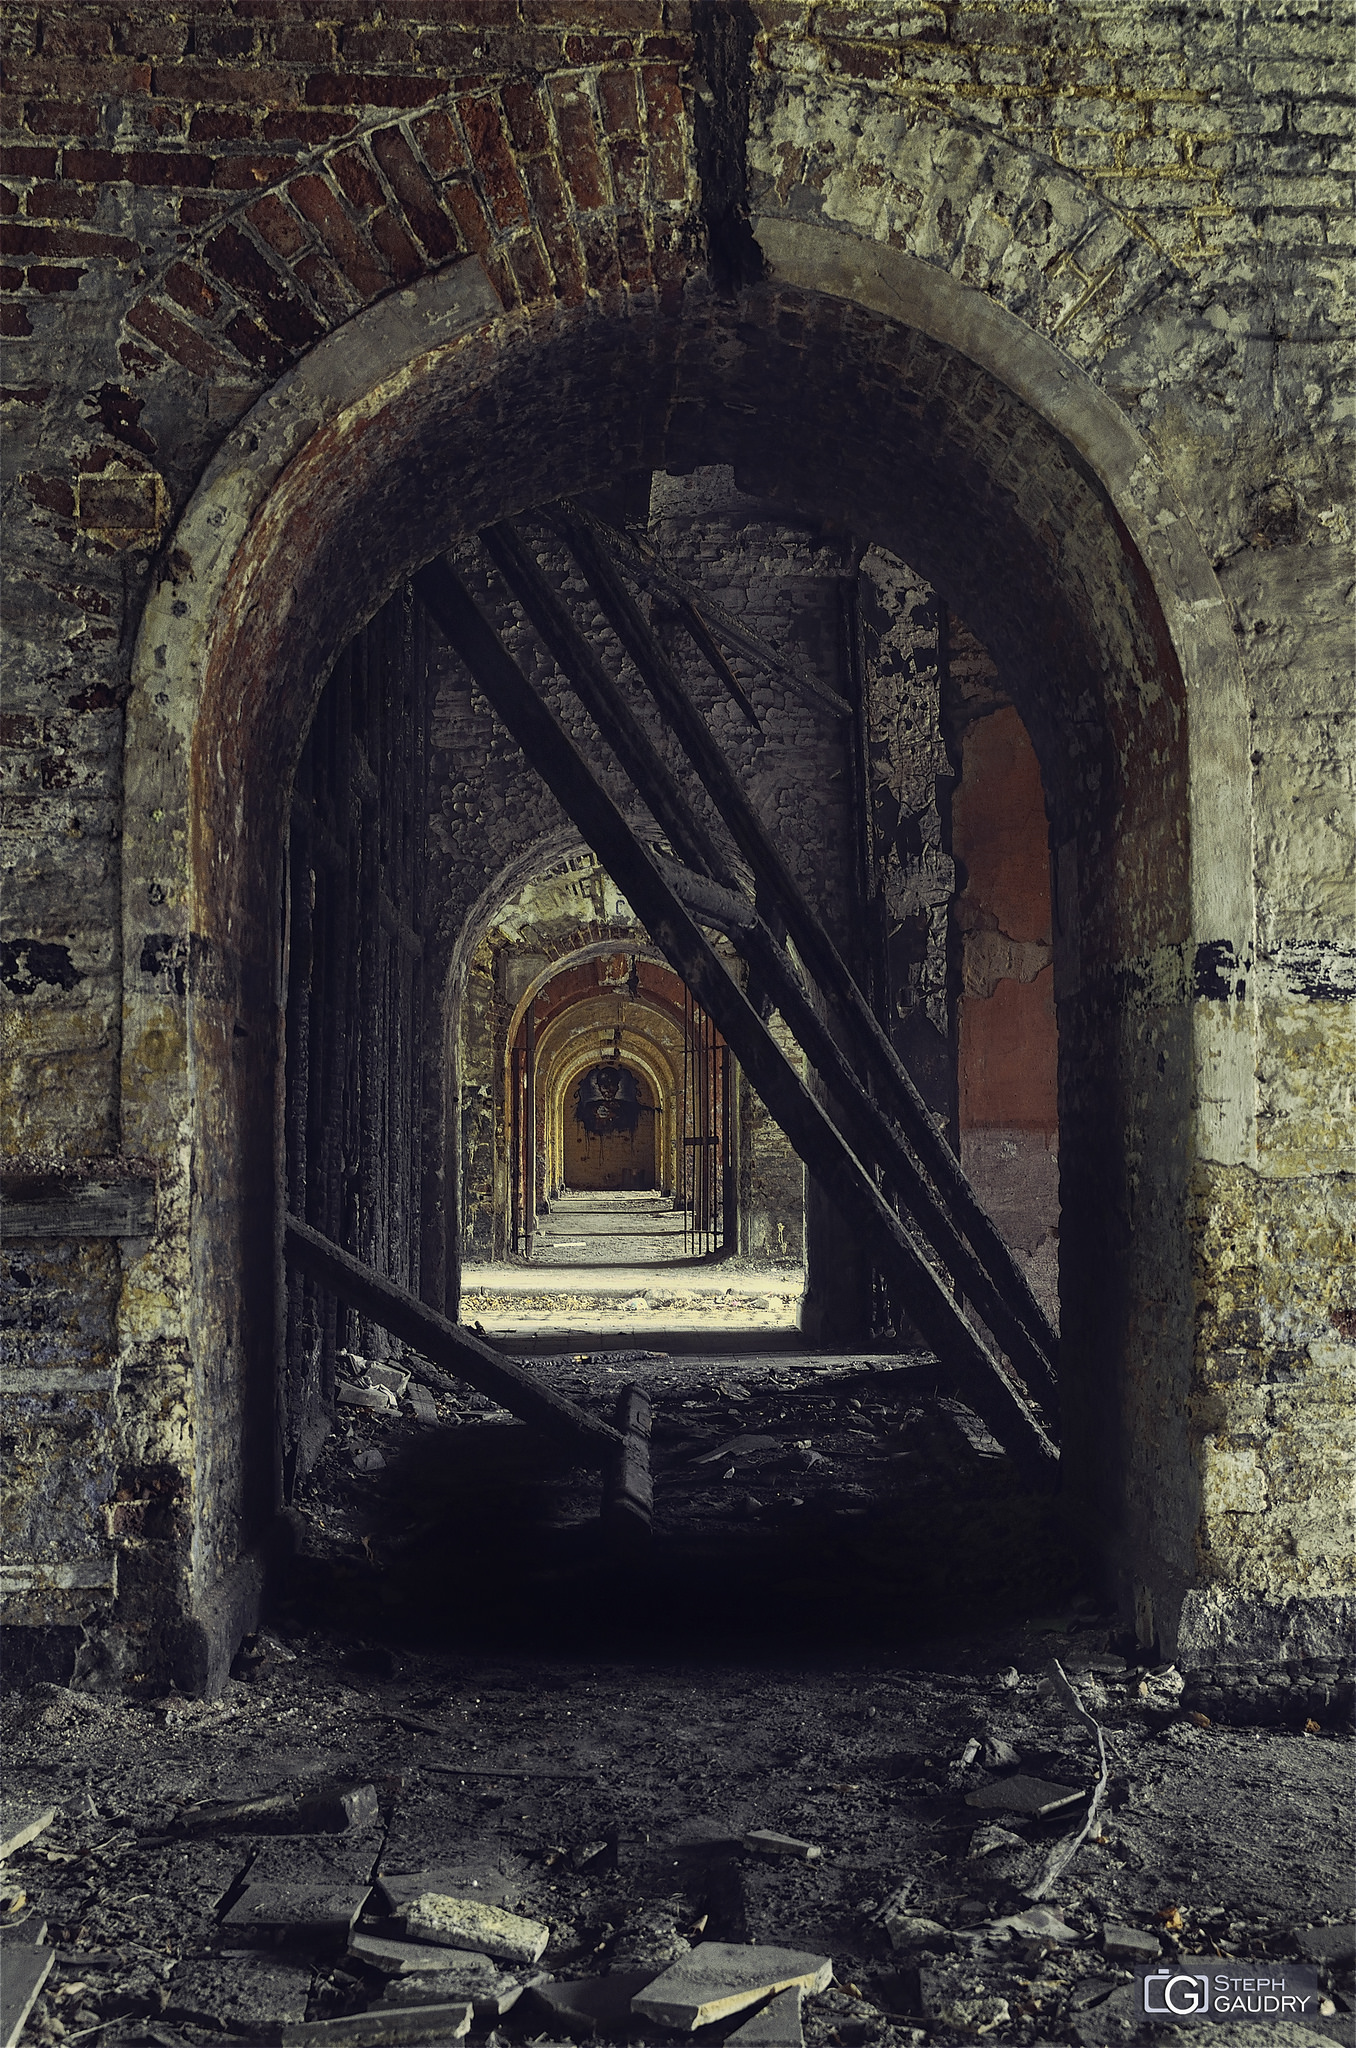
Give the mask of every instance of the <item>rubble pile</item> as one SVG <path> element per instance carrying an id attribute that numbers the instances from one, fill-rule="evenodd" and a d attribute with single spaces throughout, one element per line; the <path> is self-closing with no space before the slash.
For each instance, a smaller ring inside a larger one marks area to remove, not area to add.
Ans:
<path id="1" fill-rule="evenodd" d="M 557 1384 L 583 1398 L 638 1380 L 656 1400 L 656 1537 L 646 1558 L 618 1561 L 600 1547 L 596 1484 L 479 1396 L 438 1397 L 422 1420 L 394 1362 L 378 1375 L 351 1357 L 345 1386 L 393 1399 L 344 1400 L 341 1427 L 292 1512 L 297 1553 L 267 1626 L 244 1645 L 220 1698 L 194 1701 L 35 1685 L 0 1706 L 8 1763 L 0 1837 L 3 2048 L 231 2048 L 429 2048 L 451 2040 L 491 2048 L 607 2038 L 654 2047 L 690 2035 L 739 2048 L 915 2048 L 963 2041 L 1106 2048 L 1165 2039 L 1138 2015 L 1136 1973 L 1204 1955 L 1263 1975 L 1284 1961 L 1313 1969 L 1318 1989 L 1300 2021 L 1174 2029 L 1178 2048 L 1301 2048 L 1354 2038 L 1349 1862 L 1352 1735 L 1341 1719 L 1226 1727 L 1193 1706 L 1180 1672 L 1147 1661 L 1033 1538 L 1021 1570 L 1045 1585 L 1040 1603 L 1001 1576 L 984 1623 L 924 1629 L 947 1594 L 945 1543 L 1013 1543 L 1042 1525 L 980 1426 L 931 1392 L 923 1359 L 675 1361 L 635 1354 L 554 1361 Z"/>

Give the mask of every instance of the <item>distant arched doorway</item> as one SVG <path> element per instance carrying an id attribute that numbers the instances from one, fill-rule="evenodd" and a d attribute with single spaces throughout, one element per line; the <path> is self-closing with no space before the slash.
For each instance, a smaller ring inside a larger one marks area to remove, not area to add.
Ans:
<path id="1" fill-rule="evenodd" d="M 655 1186 L 657 1104 L 647 1076 L 630 1066 L 609 1060 L 588 1068 L 563 1103 L 561 1143 L 562 1180 L 567 1191 L 648 1190 Z"/>

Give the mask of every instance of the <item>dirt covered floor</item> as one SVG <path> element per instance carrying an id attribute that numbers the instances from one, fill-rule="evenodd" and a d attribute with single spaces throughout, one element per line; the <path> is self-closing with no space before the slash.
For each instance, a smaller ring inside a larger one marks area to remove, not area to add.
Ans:
<path id="1" fill-rule="evenodd" d="M 655 1401 L 656 1540 L 645 1558 L 617 1558 L 600 1540 L 597 1481 L 479 1397 L 437 1401 L 435 1417 L 349 1406 L 292 1515 L 293 1548 L 265 1628 L 243 1651 L 221 1699 L 130 1701 L 36 1685 L 5 1701 L 6 1815 L 55 1816 L 5 1863 L 5 1967 L 37 1938 L 56 1955 L 24 2029 L 24 2042 L 184 2043 L 423 2040 L 412 2003 L 435 1979 L 398 1975 L 372 1944 L 406 1936 L 400 1910 L 423 1889 L 497 1904 L 550 1928 L 537 1965 L 500 1964 L 470 2023 L 473 2048 L 578 2038 L 590 2026 L 573 1979 L 642 1983 L 703 1943 L 772 1944 L 829 1958 L 833 1981 L 802 2006 L 808 2048 L 960 2042 L 1126 2044 L 1161 2032 L 1133 2016 L 1135 1960 L 1316 1961 L 1321 1992 L 1301 2021 L 1170 2026 L 1175 2048 L 1302 2048 L 1307 2041 L 1351 2041 L 1351 1733 L 1307 1714 L 1263 1728 L 1199 1713 L 1175 1671 L 1148 1668 L 1087 1591 L 1052 1504 L 1024 1492 L 975 1418 L 939 1395 L 928 1356 L 827 1358 L 788 1353 L 733 1360 L 619 1354 L 549 1361 L 553 1383 L 605 1412 L 609 1389 L 636 1380 Z M 1062 1876 L 1042 1885 L 1060 1844 L 1079 1832 L 1100 1773 L 1098 1730 L 1108 1759 L 1105 1798 Z M 657 2023 L 621 2018 L 611 2038 L 661 2044 L 680 2037 Z M 748 1837 L 775 1832 L 820 1852 L 771 1854 Z M 301 2035 L 297 2026 L 349 2015 L 356 2026 Z M 701 2030 L 719 2042 L 748 2020 L 747 2011 Z"/>

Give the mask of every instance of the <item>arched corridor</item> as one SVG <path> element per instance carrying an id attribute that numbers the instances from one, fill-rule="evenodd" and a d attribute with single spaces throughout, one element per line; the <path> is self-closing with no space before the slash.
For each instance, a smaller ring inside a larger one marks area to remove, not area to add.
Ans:
<path id="1" fill-rule="evenodd" d="M 656 1973 L 716 1970 L 730 2048 L 1152 2047 L 1157 1964 L 1311 1973 L 1294 2048 L 1349 2034 L 1351 1931 L 1342 1929 L 1353 1575 L 1351 520 L 1344 250 L 1350 245 L 1350 51 L 1330 8 L 1035 0 L 1013 11 L 879 0 L 430 0 L 306 10 L 295 0 L 203 0 L 190 9 L 33 0 L 7 15 L 0 329 L 6 340 L 5 990 L 3 1644 L 9 1792 L 6 2033 L 119 2048 L 192 2035 L 514 2047 L 612 2029 L 645 2048 L 712 2011 L 655 1994 Z"/>

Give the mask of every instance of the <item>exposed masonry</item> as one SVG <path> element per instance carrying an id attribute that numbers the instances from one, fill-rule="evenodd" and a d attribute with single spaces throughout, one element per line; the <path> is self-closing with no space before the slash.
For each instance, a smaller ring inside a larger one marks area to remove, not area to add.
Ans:
<path id="1" fill-rule="evenodd" d="M 897 252 L 1048 342 L 1131 422 L 1217 570 L 1246 674 L 1249 760 L 1223 746 L 1215 813 L 1251 820 L 1256 940 L 1211 925 L 1180 935 L 1202 1004 L 1256 1016 L 1256 1061 L 1199 1066 L 1181 1102 L 1164 1103 L 1161 1063 L 1176 1058 L 1177 954 L 1144 960 L 1136 1076 L 1123 1093 L 1132 1146 L 1176 1116 L 1188 1164 L 1171 1188 L 1127 1180 L 1124 1226 L 1174 1273 L 1153 1300 L 1184 1306 L 1192 1349 L 1174 1364 L 1157 1323 L 1132 1332 L 1149 1377 L 1104 1423 L 1138 1444 L 1131 1519 L 1170 1493 L 1174 1563 L 1157 1596 L 1170 1631 L 1191 1579 L 1190 1654 L 1218 1660 L 1240 1643 L 1230 1597 L 1299 1603 L 1290 1619 L 1247 1639 L 1270 1656 L 1348 1582 L 1343 1496 L 1355 1303 L 1350 1297 L 1352 760 L 1343 279 L 1353 239 L 1349 34 L 1329 8 L 1223 16 L 1130 0 L 1021 10 L 768 3 L 748 57 L 747 210 L 758 247 L 809 222 L 835 247 Z M 232 427 L 307 346 L 473 251 L 524 334 L 582 313 L 657 327 L 700 294 L 708 231 L 692 129 L 694 37 L 682 6 L 539 7 L 473 26 L 435 0 L 383 25 L 312 19 L 277 0 L 195 14 L 58 5 L 9 9 L 0 173 L 10 629 L 5 725 L 9 1144 L 31 1180 L 58 1166 L 132 1171 L 151 1106 L 181 1085 L 184 987 L 196 971 L 179 880 L 148 880 L 132 958 L 121 947 L 123 728 L 133 646 L 147 594 L 171 588 L 187 614 L 196 565 L 174 560 L 173 526 Z M 188 1286 L 186 1127 L 141 1174 L 156 1230 L 11 1247 L 33 1426 L 106 1400 L 125 1473 L 191 1528 L 211 1474 L 177 1302 Z M 1096 559 L 1019 422 L 977 376 L 962 398 L 920 343 L 881 357 L 880 384 L 849 425 L 799 408 L 822 475 L 903 383 L 943 410 L 973 419 L 980 466 L 1059 533 L 1067 588 L 1099 589 Z M 84 1532 L 46 1520 L 14 1592 L 24 1622 L 106 1615 L 111 1576 L 102 1479 Z M 777 360 L 816 394 L 859 345 L 869 319 L 854 305 L 834 351 Z M 119 1076 L 127 989 L 161 1004 L 141 1076 Z M 1131 672 L 1139 605 L 1100 621 L 1109 673 Z M 147 1557 L 128 1548 L 121 1564 L 125 1612 L 158 1616 L 170 1594 L 136 1591 Z M 715 377 L 738 348 L 737 327 L 714 318 L 701 338 Z M 1074 855 L 1061 841 L 1056 944 L 1069 944 Z M 941 494 L 934 509 L 959 562 L 971 509 Z M 1246 1139 L 1195 1146 L 1190 1117 L 1214 1113 Z M 765 315 L 791 333 L 804 310 L 782 298 Z M 1069 743 L 1103 713 L 1091 683 Z M 1086 1057 L 1109 1066 L 1122 1041 L 1093 1036 Z M 187 1599 L 171 1533 L 163 1583 Z M 879 506 L 901 489 L 899 464 L 877 479 Z M 924 979 L 939 960 L 930 910 Z M 1060 995 L 1081 1029 L 1080 990 Z M 1061 732 L 1037 740 L 1058 763 Z"/>

